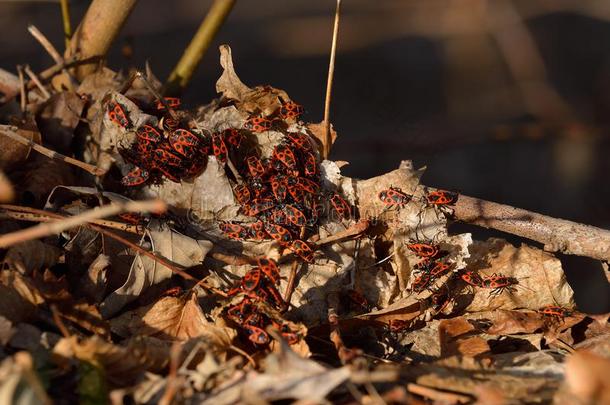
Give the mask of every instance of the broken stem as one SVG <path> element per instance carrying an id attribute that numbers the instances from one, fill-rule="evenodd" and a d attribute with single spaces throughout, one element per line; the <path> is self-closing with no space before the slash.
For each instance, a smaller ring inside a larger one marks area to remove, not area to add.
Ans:
<path id="1" fill-rule="evenodd" d="M 61 5 L 62 21 L 64 33 L 64 37 L 66 50 L 70 47 L 70 40 L 72 35 L 71 22 L 69 5 L 68 0 L 60 0 Z"/>
<path id="2" fill-rule="evenodd" d="M 35 84 L 41 92 L 43 95 L 45 99 L 49 99 L 51 96 L 49 92 L 47 90 L 43 85 L 37 76 L 31 69 L 28 64 L 24 68 L 25 72 L 28 76 Z"/>
<path id="3" fill-rule="evenodd" d="M 235 0 L 215 0 L 193 38 L 167 80 L 165 88 L 164 94 L 180 94 L 186 87 L 190 81 L 203 56 L 209 47 L 213 39 L 235 4 Z"/>
<path id="4" fill-rule="evenodd" d="M 461 195 L 454 209 L 455 219 L 487 228 L 491 228 L 536 241 L 543 244 L 546 251 L 563 253 L 594 258 L 603 261 L 610 261 L 610 231 L 603 229 L 566 220 L 551 217 L 510 206 Z"/>
<path id="5" fill-rule="evenodd" d="M 28 146 L 37 152 L 52 159 L 60 160 L 80 168 L 96 176 L 101 176 L 106 172 L 102 169 L 67 156 L 61 154 L 36 143 L 15 133 L 19 128 L 8 125 L 0 125 L 0 133 L 18 142 Z"/>
<path id="6" fill-rule="evenodd" d="M 162 212 L 166 210 L 166 204 L 160 200 L 154 200 L 150 201 L 138 201 L 122 203 L 114 203 L 104 206 L 95 208 L 78 215 L 48 223 L 44 223 L 25 229 L 0 236 L 0 248 L 5 248 L 12 245 L 30 240 L 37 239 L 51 235 L 58 234 L 66 230 L 79 226 L 92 220 L 108 216 L 116 215 L 122 212 Z"/>
<path id="7" fill-rule="evenodd" d="M 336 49 L 340 17 L 341 0 L 337 0 L 333 31 L 329 65 L 327 81 L 324 115 L 324 126 L 325 130 L 324 135 L 324 144 L 323 146 L 324 158 L 327 159 L 330 153 L 331 144 L 332 144 L 330 129 L 330 108 L 335 65 Z"/>

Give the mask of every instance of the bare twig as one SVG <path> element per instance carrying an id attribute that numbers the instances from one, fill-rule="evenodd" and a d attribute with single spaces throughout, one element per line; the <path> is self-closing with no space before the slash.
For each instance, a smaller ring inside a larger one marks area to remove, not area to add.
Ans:
<path id="1" fill-rule="evenodd" d="M 43 47 L 55 62 L 55 63 L 59 64 L 63 63 L 63 58 L 52 44 L 46 37 L 37 27 L 33 25 L 29 25 L 28 30 L 31 34 Z"/>
<path id="2" fill-rule="evenodd" d="M 174 342 L 171 347 L 170 352 L 170 357 L 169 372 L 167 377 L 165 391 L 159 402 L 160 405 L 169 405 L 173 403 L 173 399 L 178 389 L 179 384 L 178 371 L 180 357 L 182 350 L 182 344 L 179 342 Z"/>
<path id="3" fill-rule="evenodd" d="M 22 207 L 6 205 L 0 205 L 0 209 L 4 210 L 4 212 L 0 212 L 0 218 L 5 219 L 7 218 L 16 220 L 32 222 L 50 222 L 63 217 L 49 213 L 45 215 L 38 213 L 34 213 L 23 210 L 30 207 Z M 105 220 L 101 220 L 91 220 L 90 222 L 107 228 L 114 229 L 134 234 L 142 234 L 139 226 L 120 222 Z M 17 209 L 17 211 L 13 211 L 13 207 Z"/>
<path id="4" fill-rule="evenodd" d="M 114 215 L 124 212 L 161 212 L 165 211 L 166 207 L 165 203 L 160 200 L 155 200 L 151 201 L 140 201 L 121 203 L 114 203 L 87 211 L 78 215 L 53 222 L 40 224 L 32 227 L 0 236 L 0 248 L 4 248 L 22 242 L 60 233 L 64 231 L 81 225 L 91 220 Z"/>
<path id="5" fill-rule="evenodd" d="M 60 160 L 72 165 L 76 166 L 94 175 L 99 176 L 103 175 L 106 172 L 102 169 L 67 156 L 61 154 L 36 143 L 19 135 L 15 132 L 19 129 L 17 127 L 6 125 L 0 125 L 0 133 L 14 140 L 30 147 L 36 151 L 52 159 Z"/>
<path id="6" fill-rule="evenodd" d="M 328 236 L 327 238 L 321 239 L 315 243 L 318 247 L 326 244 L 333 243 L 340 240 L 353 237 L 362 233 L 366 231 L 370 224 L 368 220 L 362 219 L 345 230 L 336 234 Z"/>
<path id="7" fill-rule="evenodd" d="M 179 94 L 184 90 L 190 81 L 204 54 L 207 50 L 216 34 L 228 16 L 235 3 L 235 0 L 215 0 L 195 35 L 188 46 L 167 80 L 164 93 L 167 94 Z"/>
<path id="8" fill-rule="evenodd" d="M 35 84 L 41 92 L 43 95 L 45 99 L 49 99 L 51 96 L 47 89 L 44 86 L 40 81 L 36 74 L 32 71 L 28 64 L 24 68 L 25 72 L 28 76 Z"/>
<path id="9" fill-rule="evenodd" d="M 24 114 L 26 110 L 27 102 L 27 95 L 24 77 L 23 68 L 20 64 L 17 67 L 19 77 L 20 85 L 20 107 L 22 114 Z"/>
<path id="10" fill-rule="evenodd" d="M 335 65 L 336 49 L 340 17 L 341 0 L 337 0 L 334 23 L 329 65 L 327 81 L 326 92 L 324 115 L 324 123 L 325 129 L 323 150 L 325 159 L 327 159 L 330 153 L 331 143 L 332 143 L 330 129 L 330 108 Z"/>
<path id="11" fill-rule="evenodd" d="M 412 393 L 427 398 L 434 400 L 436 402 L 447 404 L 453 404 L 471 402 L 472 398 L 468 396 L 459 394 L 452 393 L 435 389 L 412 383 L 408 383 L 407 386 L 407 390 Z"/>
<path id="12" fill-rule="evenodd" d="M 295 260 L 292 265 L 288 280 L 287 281 L 287 285 L 284 296 L 284 300 L 288 306 L 290 305 L 291 297 L 293 293 L 295 288 L 296 276 L 301 264 L 299 260 Z"/>
<path id="13" fill-rule="evenodd" d="M 94 56 L 104 57 L 136 4 L 137 0 L 93 0 L 88 9 L 82 21 L 71 38 L 70 45 L 66 53 L 66 58 L 77 55 L 84 59 Z M 96 66 L 91 64 L 78 67 L 76 75 L 79 80 L 95 70 Z"/>
<path id="14" fill-rule="evenodd" d="M 62 20 L 64 32 L 64 36 L 66 51 L 70 45 L 70 40 L 72 35 L 71 22 L 69 5 L 68 0 L 61 0 L 61 4 Z"/>
<path id="15" fill-rule="evenodd" d="M 487 228 L 492 228 L 536 241 L 544 244 L 545 250 L 549 251 L 589 257 L 604 261 L 610 261 L 610 231 L 561 219 L 554 218 L 522 209 L 461 195 L 455 207 L 454 216 L 458 220 Z"/>

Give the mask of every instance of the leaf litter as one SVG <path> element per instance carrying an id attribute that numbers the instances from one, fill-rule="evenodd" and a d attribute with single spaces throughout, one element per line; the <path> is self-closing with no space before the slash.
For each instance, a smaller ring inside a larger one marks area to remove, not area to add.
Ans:
<path id="1" fill-rule="evenodd" d="M 473 240 L 472 234 L 451 234 L 453 193 L 428 189 L 419 182 L 426 168 L 416 169 L 409 160 L 385 175 L 364 180 L 342 176 L 341 169 L 346 163 L 320 159 L 324 126 L 300 121 L 302 109 L 285 91 L 268 86 L 247 87 L 236 74 L 228 45 L 220 46 L 222 74 L 215 86 L 221 98 L 189 110 L 170 98 L 160 104 L 147 86 L 162 87 L 147 65 L 146 75 L 129 77 L 104 67 L 83 79 L 75 92 L 49 88 L 52 94 L 16 132 L 68 155 L 75 139 L 84 140 L 80 155 L 107 173 L 98 179 L 52 174 L 50 183 L 38 167 L 24 173 L 19 167 L 45 162 L 28 148 L 2 137 L 7 145 L 1 166 L 11 181 L 36 176 L 34 188 L 15 183 L 18 193 L 32 189 L 36 203 L 52 214 L 75 215 L 112 202 L 160 197 L 170 205 L 169 212 L 108 218 L 106 234 L 86 224 L 51 237 L 19 243 L 3 251 L 0 279 L 0 397 L 9 402 L 60 399 L 155 403 L 168 400 L 178 403 L 266 403 L 274 401 L 404 403 L 521 403 L 607 402 L 608 317 L 579 313 L 559 260 L 552 254 L 525 244 L 517 247 L 501 239 Z M 35 214 L 21 211 L 3 223 L 3 232 L 19 229 L 22 220 L 36 221 Z M 52 370 L 48 377 L 39 374 L 41 369 Z M 10 98 L 19 94 L 7 90 L 2 92 Z"/>

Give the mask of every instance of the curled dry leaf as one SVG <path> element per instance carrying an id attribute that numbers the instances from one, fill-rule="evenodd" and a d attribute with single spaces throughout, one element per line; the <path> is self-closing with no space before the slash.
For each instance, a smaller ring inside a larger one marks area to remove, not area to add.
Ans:
<path id="1" fill-rule="evenodd" d="M 29 275 L 36 271 L 46 269 L 53 266 L 58 263 L 63 254 L 62 250 L 54 246 L 45 243 L 39 240 L 30 240 L 11 246 L 6 253 L 3 262 L 3 268 L 17 271 L 24 275 Z"/>
<path id="2" fill-rule="evenodd" d="M 282 90 L 276 89 L 270 86 L 258 86 L 254 88 L 250 88 L 241 81 L 235 72 L 231 54 L 231 48 L 227 45 L 221 45 L 219 48 L 221 54 L 220 59 L 220 63 L 224 70 L 222 75 L 216 83 L 216 89 L 218 93 L 222 93 L 224 97 L 234 101 L 240 110 L 250 113 L 260 113 L 264 116 L 268 116 L 274 113 L 277 109 L 281 107 L 281 102 L 291 101 L 287 94 Z"/>
<path id="3" fill-rule="evenodd" d="M 53 160 L 41 155 L 37 155 L 29 161 L 24 168 L 24 174 L 23 178 L 19 183 L 15 183 L 18 192 L 26 198 L 34 200 L 34 205 L 43 205 L 47 198 L 55 187 L 68 184 L 71 185 L 78 183 L 72 171 L 71 166 L 62 161 Z"/>
<path id="4" fill-rule="evenodd" d="M 472 312 L 476 312 L 499 309 L 525 309 L 536 310 L 549 305 L 556 305 L 570 309 L 574 308 L 573 291 L 567 282 L 559 260 L 552 255 L 541 250 L 525 245 L 518 248 L 505 241 L 497 239 L 491 239 L 486 242 L 474 243 L 471 252 L 473 258 L 465 270 L 478 272 L 482 277 L 487 277 L 497 274 L 515 278 L 518 282 L 513 291 L 505 290 L 497 294 L 489 294 L 493 289 L 485 288 L 474 288 L 472 300 L 466 310 Z"/>
<path id="5" fill-rule="evenodd" d="M 107 296 L 100 308 L 104 318 L 108 318 L 120 311 L 125 305 L 137 299 L 147 289 L 172 277 L 173 271 L 144 255 L 136 255 L 126 280 L 123 285 Z M 152 250 L 176 264 L 185 267 L 191 267 L 202 263 L 206 255 L 212 247 L 212 243 L 204 240 L 197 240 L 181 234 L 158 222 L 152 221 L 145 234 L 152 246 Z"/>
<path id="6" fill-rule="evenodd" d="M 100 254 L 89 266 L 86 273 L 81 278 L 79 293 L 80 293 L 89 298 L 96 303 L 100 303 L 104 297 L 108 279 L 107 278 L 107 274 L 111 266 L 111 261 L 109 256 L 102 254 Z"/>
<path id="7" fill-rule="evenodd" d="M 185 340 L 196 337 L 202 337 L 217 351 L 224 351 L 230 344 L 235 335 L 235 331 L 229 328 L 217 326 L 207 321 L 199 305 L 195 294 L 191 294 L 185 298 L 169 297 L 164 297 L 153 304 L 126 313 L 110 321 L 112 331 L 120 336 L 142 335 L 155 337 L 165 340 Z"/>

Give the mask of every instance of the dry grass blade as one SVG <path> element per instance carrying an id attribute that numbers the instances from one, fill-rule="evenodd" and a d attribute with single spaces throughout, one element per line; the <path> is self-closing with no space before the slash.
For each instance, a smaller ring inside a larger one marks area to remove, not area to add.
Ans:
<path id="1" fill-rule="evenodd" d="M 50 235 L 61 233 L 65 230 L 81 225 L 91 220 L 119 214 L 122 212 L 161 212 L 165 211 L 166 207 L 165 203 L 159 200 L 145 201 L 128 202 L 124 204 L 116 203 L 90 210 L 79 215 L 50 223 L 43 223 L 33 227 L 0 236 L 0 247 L 4 248 L 20 242 L 36 239 Z"/>
<path id="2" fill-rule="evenodd" d="M 324 158 L 328 158 L 332 142 L 331 138 L 330 123 L 330 107 L 334 74 L 337 41 L 340 17 L 341 0 L 337 0 L 334 23 L 329 65 L 327 81 L 324 115 L 325 134 L 324 137 Z"/>
<path id="3" fill-rule="evenodd" d="M 68 0 L 60 0 L 61 4 L 62 20 L 64 32 L 64 37 L 66 50 L 69 47 L 72 34 L 70 11 Z"/>
<path id="4" fill-rule="evenodd" d="M 46 89 L 37 76 L 31 69 L 27 64 L 24 68 L 25 73 L 27 74 L 31 81 L 35 83 L 36 86 L 40 91 L 43 95 L 45 99 L 49 99 L 51 96 L 47 89 Z"/>

